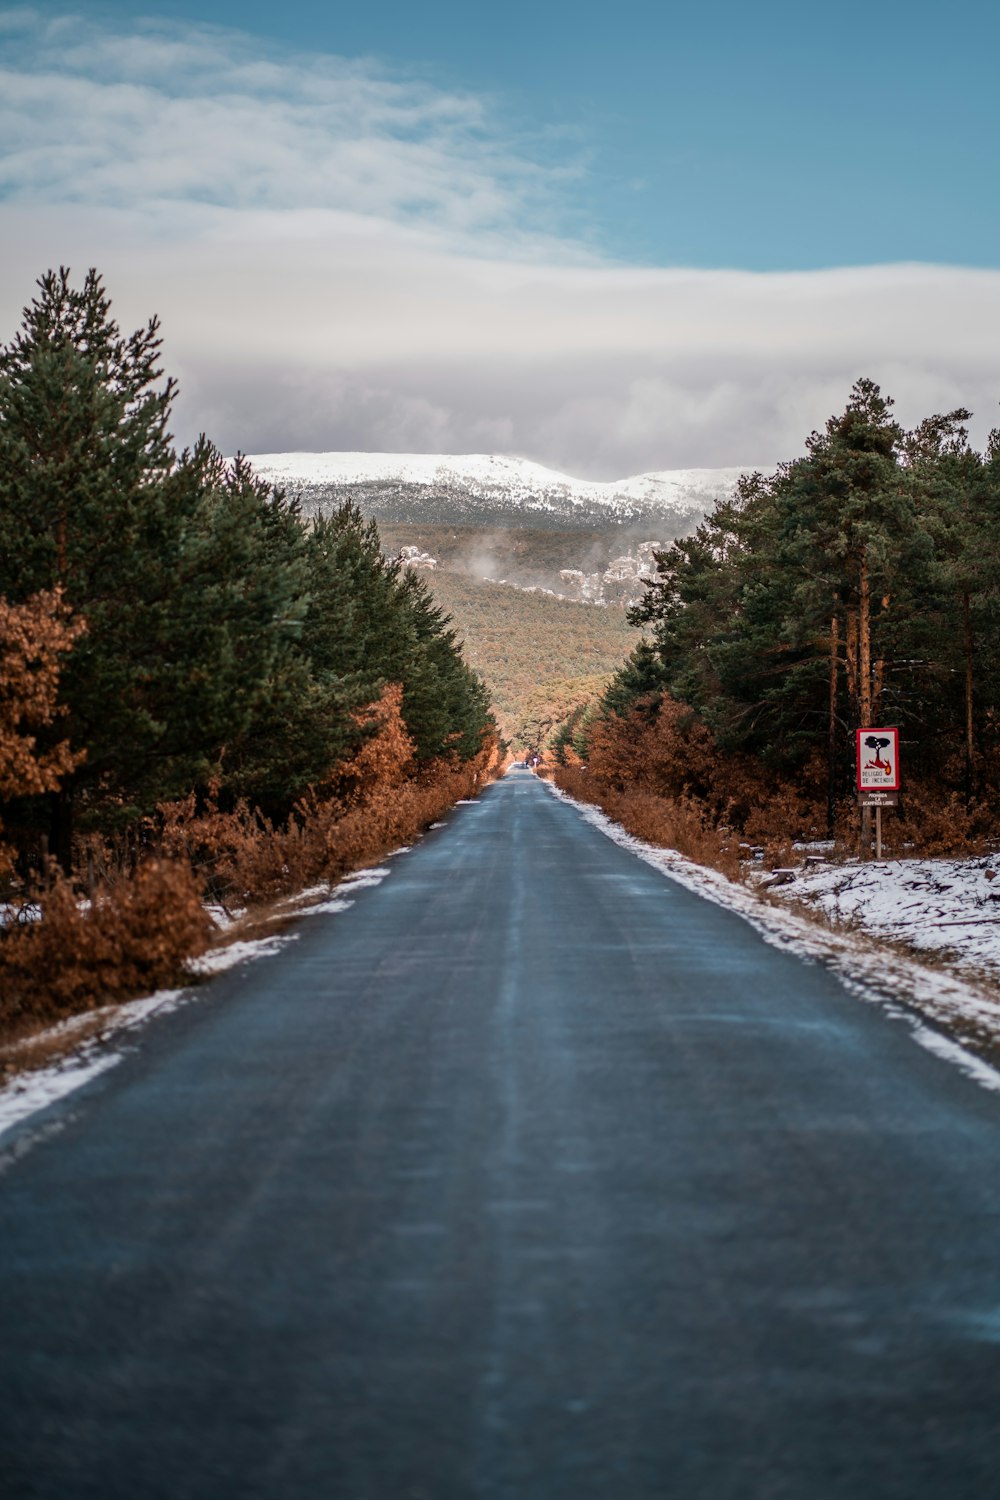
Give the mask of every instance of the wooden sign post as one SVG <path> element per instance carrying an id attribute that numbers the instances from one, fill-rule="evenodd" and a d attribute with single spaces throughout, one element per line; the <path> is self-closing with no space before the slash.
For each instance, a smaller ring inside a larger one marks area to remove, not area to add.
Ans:
<path id="1" fill-rule="evenodd" d="M 874 806 L 876 815 L 876 859 L 881 860 L 882 848 L 881 811 L 884 806 L 896 806 L 901 783 L 900 776 L 898 729 L 883 728 L 861 728 L 856 733 L 856 755 L 858 802 L 862 809 Z M 864 849 L 861 857 L 867 857 Z"/>

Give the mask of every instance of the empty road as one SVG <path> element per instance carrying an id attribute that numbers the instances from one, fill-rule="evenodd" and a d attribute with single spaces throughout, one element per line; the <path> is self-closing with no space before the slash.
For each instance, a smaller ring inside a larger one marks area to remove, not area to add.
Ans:
<path id="1" fill-rule="evenodd" d="M 906 1026 L 850 996 L 830 973 L 767 945 L 743 920 L 679 887 L 597 832 L 529 775 L 516 771 L 392 863 L 390 875 L 341 914 L 306 918 L 284 950 L 218 978 L 198 1001 L 149 1027 L 125 1061 L 14 1135 L 0 1184 L 0 1492 L 5 1500 L 762 1500 L 980 1500 L 1000 1495 L 1000 1099 L 915 1043 Z"/>

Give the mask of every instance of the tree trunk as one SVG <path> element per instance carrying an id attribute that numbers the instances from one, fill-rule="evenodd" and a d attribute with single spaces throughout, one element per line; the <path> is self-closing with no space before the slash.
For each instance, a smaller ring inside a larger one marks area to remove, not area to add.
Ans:
<path id="1" fill-rule="evenodd" d="M 61 512 L 57 523 L 57 572 L 56 583 L 61 586 L 65 586 L 67 574 L 67 543 L 65 514 Z"/>
<path id="2" fill-rule="evenodd" d="M 886 658 L 880 654 L 875 661 L 873 671 L 872 702 L 872 713 L 875 720 L 881 722 L 883 718 L 882 698 L 885 684 L 886 666 Z M 882 597 L 880 618 L 884 615 L 890 606 L 891 596 L 887 594 Z"/>
<path id="3" fill-rule="evenodd" d="M 963 614 L 964 687 L 965 707 L 965 802 L 967 811 L 971 805 L 973 793 L 974 747 L 973 689 L 974 685 L 973 666 L 973 638 L 971 620 L 970 595 L 966 590 L 962 595 Z"/>
<path id="4" fill-rule="evenodd" d="M 829 697 L 828 746 L 827 836 L 833 837 L 836 808 L 838 749 L 837 702 L 838 694 L 839 642 L 839 620 L 835 610 L 831 617 L 830 632 Z"/>
<path id="5" fill-rule="evenodd" d="M 74 819 L 74 791 L 71 781 L 51 795 L 50 805 L 51 811 L 51 820 L 49 842 L 49 853 L 67 876 L 72 876 L 72 850 Z"/>
<path id="6" fill-rule="evenodd" d="M 858 647 L 859 663 L 859 708 L 862 728 L 871 725 L 872 705 L 871 638 L 871 591 L 868 559 L 865 555 L 861 561 L 859 575 Z"/>
<path id="7" fill-rule="evenodd" d="M 858 696 L 859 704 L 860 728 L 871 726 L 872 702 L 871 653 L 870 618 L 871 606 L 870 574 L 867 554 L 861 558 L 859 573 L 858 650 L 859 691 Z M 861 841 L 860 855 L 863 860 L 868 857 L 871 840 L 871 809 L 865 806 L 861 811 Z"/>
<path id="8" fill-rule="evenodd" d="M 860 719 L 858 709 L 858 624 L 857 615 L 854 610 L 848 610 L 846 622 L 845 643 L 845 671 L 848 697 L 849 719 L 849 727 L 853 730 L 860 726 Z"/>
<path id="9" fill-rule="evenodd" d="M 873 670 L 872 697 L 872 709 L 873 717 L 879 720 L 883 717 L 881 703 L 884 685 L 885 673 L 885 657 L 878 657 L 875 662 Z"/>

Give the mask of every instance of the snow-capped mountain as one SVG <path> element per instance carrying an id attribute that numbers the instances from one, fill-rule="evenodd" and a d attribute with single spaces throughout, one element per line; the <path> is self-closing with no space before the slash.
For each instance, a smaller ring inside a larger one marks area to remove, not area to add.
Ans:
<path id="1" fill-rule="evenodd" d="M 439 455 L 330 452 L 250 455 L 250 460 L 259 476 L 300 494 L 308 511 L 349 498 L 357 501 L 365 511 L 385 520 L 553 527 L 595 527 L 657 519 L 660 531 L 678 535 L 696 524 L 720 498 L 730 493 L 743 468 L 664 470 L 605 483 L 577 479 L 523 459 L 493 455 Z"/>

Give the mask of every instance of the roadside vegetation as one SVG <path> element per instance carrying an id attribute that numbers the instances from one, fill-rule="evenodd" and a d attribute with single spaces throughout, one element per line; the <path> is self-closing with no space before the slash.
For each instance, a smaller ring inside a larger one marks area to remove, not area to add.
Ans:
<path id="1" fill-rule="evenodd" d="M 567 718 L 554 740 L 558 782 L 571 792 L 597 802 L 631 831 L 734 873 L 747 846 L 763 850 L 771 863 L 787 860 L 793 841 L 833 840 L 841 852 L 869 852 L 854 793 L 854 729 L 883 723 L 900 728 L 903 794 L 883 821 L 886 852 L 929 855 L 985 852 L 997 846 L 1000 787 L 1000 432 L 980 454 L 969 446 L 964 409 L 931 417 L 909 432 L 895 422 L 891 401 L 869 380 L 856 384 L 845 410 L 808 439 L 805 454 L 768 475 L 753 474 L 692 534 L 658 555 L 658 575 L 629 619 L 647 632 L 597 702 Z"/>
<path id="2" fill-rule="evenodd" d="M 76 289 L 65 270 L 44 275 L 16 339 L 0 353 L 0 888 L 0 1032 L 173 981 L 211 935 L 205 898 L 232 909 L 337 876 L 405 841 L 493 772 L 499 749 L 486 686 L 462 656 L 455 632 L 423 581 L 385 557 L 377 528 L 351 504 L 307 524 L 293 499 L 258 480 L 245 461 L 227 462 L 206 438 L 179 454 L 168 431 L 175 384 L 162 376 L 157 320 L 129 336 L 121 334 L 96 271 Z"/>

